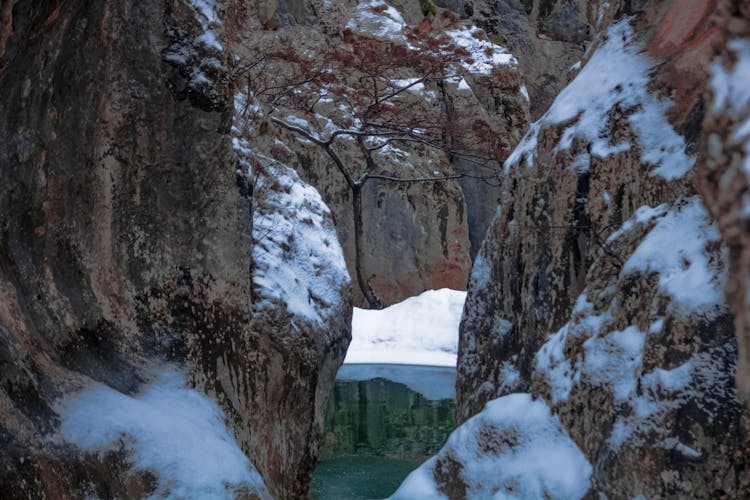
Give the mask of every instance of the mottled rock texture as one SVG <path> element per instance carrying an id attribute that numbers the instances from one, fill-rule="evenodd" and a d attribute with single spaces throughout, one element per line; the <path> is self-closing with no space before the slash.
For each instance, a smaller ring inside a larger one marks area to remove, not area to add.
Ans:
<path id="1" fill-rule="evenodd" d="M 565 87 L 571 74 L 575 72 L 574 66 L 584 58 L 584 53 L 594 34 L 603 23 L 605 10 L 600 10 L 597 2 L 582 0 L 439 0 L 436 4 L 445 5 L 459 13 L 463 17 L 471 19 L 490 34 L 494 40 L 508 47 L 519 60 L 519 65 L 528 89 L 532 119 L 537 119 L 546 111 L 558 93 Z"/>
<path id="2" fill-rule="evenodd" d="M 733 382 L 737 350 L 732 316 L 721 293 L 727 277 L 727 251 L 696 191 L 694 164 L 703 162 L 698 152 L 707 139 L 702 133 L 705 92 L 712 45 L 720 35 L 710 19 L 717 2 L 608 2 L 599 9 L 601 22 L 581 71 L 528 133 L 506 164 L 502 202 L 475 263 L 460 334 L 457 418 L 462 421 L 481 411 L 488 401 L 519 390 L 545 399 L 593 467 L 590 492 L 614 497 L 741 497 L 750 490 L 747 456 L 750 444 L 748 415 L 737 397 Z M 443 478 L 442 491 L 461 486 Z M 736 268 L 739 247 L 730 245 Z"/>
<path id="3" fill-rule="evenodd" d="M 700 181 L 699 188 L 709 209 L 717 219 L 721 233 L 729 250 L 729 277 L 726 291 L 729 304 L 735 316 L 735 324 L 738 341 L 737 385 L 740 394 L 746 401 L 750 401 L 750 298 L 747 279 L 750 274 L 750 220 L 748 190 L 750 175 L 747 163 L 749 154 L 747 131 L 742 129 L 750 118 L 750 111 L 740 75 L 747 75 L 749 60 L 746 46 L 736 44 L 747 44 L 750 39 L 750 5 L 746 2 L 720 2 L 718 13 L 715 17 L 715 25 L 720 34 L 716 47 L 717 62 L 712 72 L 713 84 L 709 88 L 704 126 L 705 139 L 702 152 L 704 159 L 699 170 Z M 729 77 L 735 70 L 738 77 L 732 86 L 723 80 Z"/>
<path id="4" fill-rule="evenodd" d="M 327 324 L 292 323 L 296 318 L 284 308 L 252 314 L 250 199 L 244 177 L 235 177 L 236 160 L 230 142 L 232 86 L 223 63 L 231 56 L 234 25 L 220 21 L 243 8 L 240 2 L 226 2 L 212 28 L 222 44 L 195 42 L 207 29 L 199 11 L 182 1 L 17 1 L 3 2 L 0 53 L 0 303 L 0 489 L 20 498 L 99 496 L 142 497 L 152 490 L 152 476 L 130 472 L 127 457 L 117 453 L 91 457 L 53 439 L 59 422 L 53 402 L 94 379 L 129 395 L 143 383 L 141 368 L 166 361 L 185 367 L 195 385 L 219 401 L 237 438 L 274 495 L 282 498 L 303 495 L 314 463 L 326 399 L 350 336 L 346 283 L 333 284 L 342 298 L 338 317 Z"/>

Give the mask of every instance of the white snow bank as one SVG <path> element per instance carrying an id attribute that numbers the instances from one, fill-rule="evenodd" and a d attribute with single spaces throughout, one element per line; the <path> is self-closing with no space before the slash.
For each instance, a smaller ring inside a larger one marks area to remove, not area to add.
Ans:
<path id="1" fill-rule="evenodd" d="M 77 445 L 86 450 L 95 452 L 116 451 L 124 444 L 135 467 L 156 474 L 158 481 L 156 496 L 171 498 L 234 498 L 233 489 L 246 486 L 265 495 L 266 489 L 261 478 L 226 427 L 224 415 L 215 402 L 196 390 L 186 388 L 184 377 L 175 370 L 168 368 L 161 372 L 155 382 L 134 397 L 128 396 L 102 384 L 97 384 L 61 402 L 62 425 L 60 431 L 64 440 Z"/>
<path id="2" fill-rule="evenodd" d="M 253 306 L 256 311 L 267 310 L 274 311 L 281 305 L 291 314 L 314 324 L 327 325 L 342 311 L 341 292 L 351 282 L 330 211 L 316 189 L 302 181 L 293 169 L 273 159 L 256 152 L 243 134 L 249 132 L 250 121 L 242 116 L 245 111 L 255 114 L 256 103 L 249 104 L 246 96 L 239 93 L 234 97 L 235 115 L 233 129 L 233 146 L 243 168 L 239 173 L 254 179 L 252 223 L 253 253 L 252 282 L 256 299 Z"/>
<path id="3" fill-rule="evenodd" d="M 397 9 L 380 0 L 366 0 L 359 3 L 354 9 L 346 27 L 355 33 L 362 34 L 378 39 L 404 43 L 405 41 L 404 31 L 406 27 L 406 23 Z"/>
<path id="4" fill-rule="evenodd" d="M 394 495 L 392 499 L 447 498 L 439 492 L 433 472 L 442 460 L 454 460 L 460 464 L 459 472 L 462 482 L 467 484 L 467 498 L 554 498 L 566 499 L 581 498 L 588 489 L 592 469 L 585 457 L 566 433 L 557 416 L 553 416 L 544 401 L 532 399 L 529 394 L 512 394 L 489 402 L 481 412 L 467 421 L 453 432 L 440 452 L 409 475 Z"/>
<path id="5" fill-rule="evenodd" d="M 623 273 L 640 271 L 655 272 L 659 274 L 659 290 L 673 298 L 675 312 L 681 315 L 698 314 L 709 314 L 717 312 L 723 302 L 723 294 L 725 275 L 709 263 L 709 258 L 706 248 L 708 244 L 719 241 L 720 237 L 717 229 L 711 222 L 699 196 L 695 196 L 682 205 L 679 205 L 666 213 L 657 223 L 623 266 Z"/>
<path id="6" fill-rule="evenodd" d="M 609 28 L 607 42 L 597 50 L 573 81 L 560 93 L 544 116 L 531 125 L 530 129 L 505 163 L 506 173 L 524 158 L 528 167 L 533 166 L 540 131 L 545 128 L 568 123 L 554 151 L 558 152 L 570 149 L 575 138 L 590 143 L 590 155 L 603 158 L 634 148 L 639 149 L 641 161 L 652 166 L 651 174 L 669 180 L 682 177 L 692 168 L 695 159 L 685 153 L 685 143 L 683 137 L 677 134 L 665 117 L 666 111 L 672 104 L 669 100 L 654 96 L 648 87 L 650 81 L 649 74 L 655 65 L 632 40 L 633 31 L 627 19 Z M 628 121 L 637 138 L 637 144 L 632 144 L 626 140 L 612 144 L 609 131 L 610 113 L 616 106 L 628 115 Z M 587 164 L 578 159 L 576 166 Z"/>
<path id="7" fill-rule="evenodd" d="M 337 375 L 337 380 L 361 381 L 382 378 L 405 385 L 414 391 L 419 393 L 431 400 L 454 399 L 455 395 L 456 370 L 452 367 L 422 366 L 387 364 L 343 364 Z"/>
<path id="8" fill-rule="evenodd" d="M 458 329 L 467 292 L 446 289 L 428 291 L 381 310 L 354 309 L 352 331 L 352 340 L 344 363 L 388 363 L 412 365 L 456 366 L 458 342 Z"/>

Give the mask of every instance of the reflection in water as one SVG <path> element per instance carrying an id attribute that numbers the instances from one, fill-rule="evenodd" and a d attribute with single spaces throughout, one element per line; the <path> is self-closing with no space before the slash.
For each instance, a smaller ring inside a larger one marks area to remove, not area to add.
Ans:
<path id="1" fill-rule="evenodd" d="M 440 449 L 454 427 L 454 414 L 455 402 L 451 399 L 431 400 L 402 384 L 381 378 L 371 380 L 337 380 L 328 406 L 325 425 L 326 433 L 320 455 L 321 460 L 314 474 L 312 490 L 313 497 L 323 499 L 381 498 L 392 494 L 409 472 Z M 435 374 L 426 369 L 424 375 L 428 379 Z M 434 383 L 445 383 L 443 379 Z"/>

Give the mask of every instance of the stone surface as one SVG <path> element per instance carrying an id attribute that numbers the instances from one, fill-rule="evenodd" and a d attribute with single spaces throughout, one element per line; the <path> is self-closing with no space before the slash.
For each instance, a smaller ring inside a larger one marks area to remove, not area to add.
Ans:
<path id="1" fill-rule="evenodd" d="M 212 21 L 187 2 L 32 2 L 24 0 L 2 4 L 2 49 L 0 53 L 0 186 L 0 392 L 2 455 L 1 489 L 21 498 L 81 496 L 88 490 L 102 495 L 142 496 L 152 491 L 153 477 L 130 472 L 127 458 L 116 453 L 91 457 L 53 439 L 60 423 L 53 402 L 95 381 L 131 395 L 146 381 L 143 368 L 168 361 L 184 367 L 197 387 L 218 400 L 239 443 L 262 474 L 272 494 L 282 498 L 303 495 L 313 467 L 326 399 L 349 338 L 347 283 L 331 283 L 341 298 L 337 319 L 321 324 L 299 322 L 281 303 L 276 310 L 251 313 L 255 300 L 252 282 L 250 198 L 245 179 L 235 174 L 237 158 L 231 147 L 232 91 L 224 62 L 231 57 L 232 23 L 221 24 L 227 13 L 241 11 L 240 3 L 228 2 Z"/>
<path id="2" fill-rule="evenodd" d="M 528 89 L 532 119 L 538 119 L 548 108 L 556 96 L 565 86 L 575 71 L 574 66 L 584 58 L 584 53 L 594 34 L 606 19 L 597 8 L 599 3 L 579 0 L 442 0 L 435 3 L 447 5 L 463 17 L 471 19 L 499 43 L 508 47 L 519 60 L 519 67 Z"/>
<path id="3" fill-rule="evenodd" d="M 732 318 L 722 294 L 727 274 L 727 252 L 696 190 L 694 168 L 701 145 L 711 145 L 701 131 L 708 68 L 717 31 L 710 22 L 715 2 L 690 2 L 613 3 L 605 13 L 582 70 L 523 139 L 506 164 L 502 201 L 473 269 L 459 344 L 458 417 L 461 422 L 480 412 L 487 402 L 513 392 L 527 392 L 544 399 L 593 466 L 590 495 L 602 493 L 610 497 L 663 496 L 735 497 L 750 491 L 747 460 L 750 438 L 747 412 L 739 401 L 732 382 L 737 351 Z M 442 491 L 448 492 L 461 484 L 435 476 Z"/>
<path id="4" fill-rule="evenodd" d="M 745 2 L 721 2 L 714 24 L 721 33 L 716 45 L 716 61 L 712 73 L 712 84 L 709 89 L 704 127 L 706 138 L 703 144 L 702 154 L 704 159 L 699 170 L 700 181 L 699 188 L 709 209 L 717 219 L 721 233 L 729 249 L 729 278 L 726 291 L 729 305 L 734 313 L 738 345 L 737 385 L 740 394 L 746 401 L 750 401 L 750 307 L 747 278 L 750 273 L 750 235 L 748 231 L 748 178 L 747 159 L 749 154 L 747 134 L 741 127 L 746 126 L 750 111 L 743 89 L 742 78 L 747 75 L 749 61 L 747 50 L 733 44 L 742 43 L 747 44 L 750 37 L 750 6 Z M 729 83 L 724 79 L 734 75 L 734 83 Z"/>

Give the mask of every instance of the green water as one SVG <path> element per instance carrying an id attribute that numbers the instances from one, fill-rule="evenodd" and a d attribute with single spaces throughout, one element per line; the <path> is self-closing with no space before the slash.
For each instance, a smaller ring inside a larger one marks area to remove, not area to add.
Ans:
<path id="1" fill-rule="evenodd" d="M 326 432 L 319 462 L 313 477 L 311 497 L 315 499 L 354 499 L 383 498 L 391 495 L 411 471 L 440 449 L 455 425 L 454 416 L 455 403 L 452 399 L 430 400 L 405 385 L 381 378 L 362 381 L 337 381 L 327 409 L 325 426 Z"/>
<path id="2" fill-rule="evenodd" d="M 377 456 L 351 455 L 353 456 L 341 456 L 320 462 L 316 469 L 311 490 L 312 498 L 319 499 L 353 499 L 360 500 L 385 498 L 392 494 L 398 487 L 406 476 L 422 462 L 417 461 L 401 460 Z"/>

